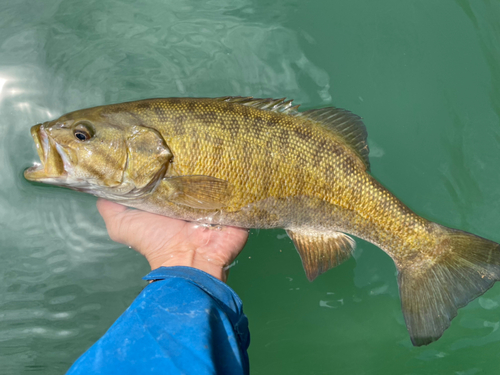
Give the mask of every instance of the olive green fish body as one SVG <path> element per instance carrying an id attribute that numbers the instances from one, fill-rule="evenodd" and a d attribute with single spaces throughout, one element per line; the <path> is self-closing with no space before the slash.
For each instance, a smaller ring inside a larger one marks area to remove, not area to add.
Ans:
<path id="1" fill-rule="evenodd" d="M 355 243 L 347 234 L 359 237 L 377 245 L 392 257 L 397 267 L 403 313 L 414 345 L 428 344 L 440 337 L 460 308 L 492 286 L 500 277 L 500 252 L 498 244 L 471 234 L 441 226 L 416 215 L 370 175 L 365 127 L 358 116 L 342 109 L 327 108 L 302 112 L 284 100 L 225 97 L 214 99 L 175 98 L 146 100 L 93 108 L 74 112 L 52 122 L 36 126 L 31 130 L 43 165 L 28 169 L 25 174 L 28 179 L 66 186 L 151 212 L 201 223 L 256 228 L 284 228 L 294 243 L 310 280 L 349 258 Z"/>
<path id="2" fill-rule="evenodd" d="M 303 227 L 314 230 L 346 232 L 376 244 L 396 259 L 404 256 L 404 252 L 411 252 L 411 244 L 426 237 L 428 221 L 416 215 L 367 173 L 366 166 L 354 152 L 329 130 L 310 119 L 224 101 L 209 99 L 174 99 L 145 100 L 131 104 L 135 107 L 120 108 L 119 112 L 126 111 L 133 112 L 142 121 L 160 132 L 174 157 L 166 176 L 210 176 L 230 182 L 233 192 L 222 210 L 200 210 L 176 205 L 165 199 L 161 187 L 147 199 L 146 208 L 160 210 L 165 214 L 182 218 L 250 228 L 292 228 Z"/>

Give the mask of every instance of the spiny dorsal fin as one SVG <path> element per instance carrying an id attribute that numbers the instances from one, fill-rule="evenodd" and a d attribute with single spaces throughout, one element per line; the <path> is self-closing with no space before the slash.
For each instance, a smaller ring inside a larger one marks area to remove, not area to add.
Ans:
<path id="1" fill-rule="evenodd" d="M 321 124 L 326 128 L 339 135 L 346 143 L 350 147 L 361 157 L 368 171 L 370 169 L 369 156 L 369 150 L 367 142 L 367 133 L 366 128 L 360 117 L 347 110 L 332 107 L 311 110 L 298 114 L 302 117 L 305 117 Z"/>
<path id="2" fill-rule="evenodd" d="M 361 159 L 364 163 L 367 170 L 371 169 L 368 156 L 369 152 L 367 141 L 367 133 L 366 128 L 360 117 L 346 110 L 338 108 L 332 107 L 311 110 L 304 112 L 298 112 L 299 105 L 292 106 L 292 100 L 285 101 L 285 98 L 277 99 L 268 98 L 262 99 L 250 97 L 237 97 L 225 96 L 227 97 L 216 98 L 216 100 L 239 104 L 253 107 L 259 109 L 272 111 L 289 115 L 303 117 L 318 123 L 325 128 L 333 132 L 345 141 L 346 145 L 352 149 Z"/>
<path id="3" fill-rule="evenodd" d="M 225 96 L 227 97 L 216 98 L 216 100 L 223 101 L 230 103 L 235 103 L 252 107 L 259 109 L 268 110 L 272 111 L 286 114 L 291 115 L 295 115 L 299 114 L 298 109 L 299 105 L 292 106 L 292 100 L 285 101 L 285 98 L 277 99 L 268 98 L 262 99 L 250 97 L 237 97 Z"/>
<path id="4" fill-rule="evenodd" d="M 352 238 L 345 234 L 340 232 L 332 232 L 324 233 L 315 231 L 296 229 L 292 230 L 288 229 L 287 233 L 292 240 L 301 258 L 306 275 L 309 281 L 313 281 L 317 276 L 340 264 L 349 258 L 355 246 L 355 242 Z"/>

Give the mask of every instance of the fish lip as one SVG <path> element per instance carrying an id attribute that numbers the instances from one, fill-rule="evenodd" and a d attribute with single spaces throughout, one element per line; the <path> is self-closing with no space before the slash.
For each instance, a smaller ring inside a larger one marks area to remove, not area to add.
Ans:
<path id="1" fill-rule="evenodd" d="M 67 178 L 67 172 L 65 168 L 67 159 L 63 154 L 61 156 L 62 148 L 58 147 L 56 142 L 50 137 L 45 128 L 45 123 L 33 126 L 30 131 L 35 144 L 38 155 L 40 159 L 40 164 L 36 163 L 31 167 L 25 170 L 24 175 L 27 180 L 44 182 L 49 183 L 56 183 Z"/>
<path id="2" fill-rule="evenodd" d="M 36 147 L 36 150 L 40 160 L 40 163 L 35 162 L 33 166 L 25 170 L 24 175 L 27 180 L 38 181 L 38 176 L 44 171 L 44 167 L 46 158 L 45 157 L 45 153 L 42 140 L 44 136 L 41 136 L 40 133 L 42 131 L 45 133 L 42 129 L 42 124 L 38 124 L 31 127 L 30 132 Z M 46 139 L 46 133 L 45 136 Z"/>
<path id="3" fill-rule="evenodd" d="M 31 135 L 35 143 L 37 152 L 40 160 L 43 163 L 45 160 L 45 154 L 42 139 L 47 139 L 47 137 L 42 124 L 37 124 L 30 129 Z M 43 135 L 40 135 L 40 132 L 43 132 Z"/>

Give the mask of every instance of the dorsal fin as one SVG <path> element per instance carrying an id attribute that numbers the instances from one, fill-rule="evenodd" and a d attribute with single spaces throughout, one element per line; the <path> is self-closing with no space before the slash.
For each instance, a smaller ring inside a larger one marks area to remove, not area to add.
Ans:
<path id="1" fill-rule="evenodd" d="M 332 107 L 311 110 L 304 112 L 298 112 L 299 105 L 292 106 L 292 100 L 285 101 L 285 98 L 277 99 L 268 98 L 262 99 L 250 97 L 235 97 L 227 96 L 214 99 L 221 101 L 249 106 L 259 109 L 272 111 L 285 114 L 292 116 L 299 116 L 313 121 L 336 134 L 345 141 L 345 144 L 353 150 L 358 155 L 365 165 L 367 170 L 370 170 L 369 156 L 369 150 L 367 142 L 367 133 L 366 128 L 360 117 L 349 111 L 343 109 Z"/>
<path id="2" fill-rule="evenodd" d="M 310 110 L 299 114 L 299 116 L 304 117 L 319 123 L 327 129 L 337 134 L 345 141 L 347 145 L 357 153 L 363 161 L 368 171 L 370 169 L 369 156 L 369 148 L 367 142 L 367 130 L 360 117 L 347 110 L 332 107 Z"/>
<path id="3" fill-rule="evenodd" d="M 293 116 L 299 114 L 298 109 L 299 105 L 292 106 L 292 100 L 285 101 L 285 98 L 277 99 L 268 98 L 262 99 L 250 97 L 237 97 L 228 96 L 224 97 L 216 98 L 216 100 L 223 101 L 230 103 L 235 103 L 244 105 L 260 109 L 272 111 L 280 113 L 288 114 Z"/>

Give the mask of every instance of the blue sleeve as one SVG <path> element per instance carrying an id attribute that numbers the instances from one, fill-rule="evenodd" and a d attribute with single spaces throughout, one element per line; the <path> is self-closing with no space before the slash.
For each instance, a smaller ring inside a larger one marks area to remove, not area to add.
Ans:
<path id="1" fill-rule="evenodd" d="M 233 290 L 217 279 L 197 269 L 186 267 L 161 267 L 148 274 L 144 279 L 156 281 L 148 285 L 105 334 L 105 335 L 77 360 L 69 370 L 67 375 L 85 374 L 223 374 L 249 374 L 248 356 L 246 351 L 249 345 L 248 321 L 242 310 L 242 302 Z"/>

